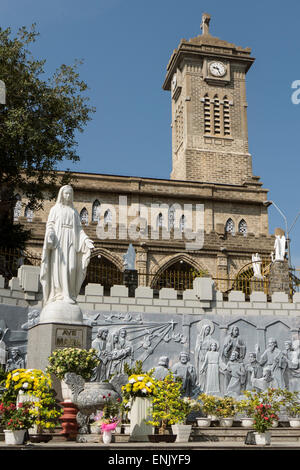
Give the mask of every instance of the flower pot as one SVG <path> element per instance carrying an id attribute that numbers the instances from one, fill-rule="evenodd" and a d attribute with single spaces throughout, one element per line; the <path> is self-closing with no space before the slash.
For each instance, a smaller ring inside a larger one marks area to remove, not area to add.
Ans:
<path id="1" fill-rule="evenodd" d="M 203 417 L 201 418 L 196 418 L 197 422 L 197 426 L 200 427 L 209 427 L 211 424 L 211 418 L 207 417 Z"/>
<path id="2" fill-rule="evenodd" d="M 298 418 L 290 418 L 289 421 L 290 427 L 295 428 L 300 428 L 300 417 Z"/>
<path id="3" fill-rule="evenodd" d="M 220 418 L 220 426 L 223 427 L 231 427 L 233 426 L 233 422 L 234 418 L 232 417 L 222 417 L 224 418 Z"/>
<path id="4" fill-rule="evenodd" d="M 24 429 L 20 430 L 4 430 L 5 438 L 5 443 L 9 445 L 21 445 L 25 442 L 24 441 L 26 430 Z"/>
<path id="5" fill-rule="evenodd" d="M 150 442 L 155 443 L 163 442 L 172 443 L 176 441 L 177 435 L 171 434 L 151 434 L 153 435 L 148 435 L 148 438 Z"/>
<path id="6" fill-rule="evenodd" d="M 132 402 L 130 417 L 130 435 L 131 433 L 130 441 L 134 442 L 141 441 L 148 442 L 148 435 L 152 433 L 152 426 L 145 422 L 150 419 L 151 400 L 147 398 L 137 397 Z"/>
<path id="7" fill-rule="evenodd" d="M 268 431 L 263 432 L 265 433 L 254 432 L 255 439 L 256 445 L 270 445 L 271 439 L 271 433 Z"/>
<path id="8" fill-rule="evenodd" d="M 211 419 L 211 421 L 218 421 L 218 417 L 215 415 L 211 414 L 210 413 L 207 417 Z"/>
<path id="9" fill-rule="evenodd" d="M 272 428 L 274 428 L 278 427 L 279 423 L 278 420 L 273 420 L 272 423 Z"/>
<path id="10" fill-rule="evenodd" d="M 253 418 L 245 417 L 246 418 L 241 418 L 241 423 L 242 427 L 251 428 L 253 427 L 253 422 L 254 422 Z"/>
<path id="11" fill-rule="evenodd" d="M 72 403 L 72 393 L 71 389 L 64 380 L 61 380 L 61 389 L 63 401 L 65 403 Z"/>
<path id="12" fill-rule="evenodd" d="M 190 425 L 181 424 L 177 424 L 171 426 L 173 434 L 176 435 L 177 435 L 176 442 L 188 442 L 190 437 L 191 431 L 192 426 Z"/>
<path id="13" fill-rule="evenodd" d="M 111 443 L 112 437 L 112 431 L 110 430 L 106 430 L 102 432 L 104 433 L 103 434 L 102 439 L 104 444 L 106 444 L 106 445 Z"/>

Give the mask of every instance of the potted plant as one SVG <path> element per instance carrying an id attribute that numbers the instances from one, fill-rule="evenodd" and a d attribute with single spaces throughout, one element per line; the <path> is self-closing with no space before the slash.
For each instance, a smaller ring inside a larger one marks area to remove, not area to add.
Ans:
<path id="1" fill-rule="evenodd" d="M 112 439 L 112 433 L 116 428 L 120 421 L 120 399 L 117 399 L 117 401 L 111 399 L 110 394 L 106 395 L 108 396 L 103 396 L 104 401 L 104 405 L 102 410 L 98 414 L 94 416 L 94 420 L 96 424 L 100 429 L 103 435 L 102 439 L 104 444 L 109 444 Z"/>
<path id="2" fill-rule="evenodd" d="M 270 445 L 271 435 L 269 429 L 271 428 L 274 420 L 278 420 L 278 416 L 274 412 L 270 404 L 262 403 L 258 404 L 254 410 L 253 417 L 254 419 L 253 426 L 255 430 L 254 435 L 256 444 L 261 445 Z"/>
<path id="3" fill-rule="evenodd" d="M 30 413 L 31 403 L 18 403 L 18 405 L 12 402 L 11 403 L 1 402 L 0 407 L 1 423 L 4 427 L 5 443 L 11 445 L 11 444 L 18 445 L 23 444 L 24 442 L 26 432 L 34 423 L 34 417 Z"/>
<path id="4" fill-rule="evenodd" d="M 121 432 L 123 431 L 124 434 L 130 434 L 130 418 L 129 420 L 130 407 L 129 403 L 124 403 L 122 400 L 121 405 Z"/>
<path id="5" fill-rule="evenodd" d="M 258 394 L 254 394 L 250 391 L 245 390 L 243 393 L 245 397 L 244 399 L 241 399 L 237 401 L 236 406 L 236 411 L 241 414 L 241 416 L 240 420 L 243 427 L 252 428 L 254 419 L 253 417 L 255 410 L 256 406 L 260 403 L 259 396 Z"/>
<path id="6" fill-rule="evenodd" d="M 300 406 L 299 393 L 298 391 L 292 392 L 291 392 L 287 390 L 283 390 L 282 393 L 283 405 L 288 417 L 290 426 L 294 428 L 299 428 L 300 426 Z"/>
<path id="7" fill-rule="evenodd" d="M 217 399 L 216 404 L 217 405 L 215 411 L 216 416 L 218 417 L 220 421 L 220 425 L 224 427 L 228 427 L 233 425 L 234 416 L 236 412 L 236 401 L 233 397 L 227 396 L 225 396 L 225 397 Z"/>
<path id="8" fill-rule="evenodd" d="M 52 387 L 50 375 L 38 369 L 15 369 L 7 374 L 5 385 L 4 399 L 8 397 L 17 404 L 21 402 L 31 404 L 30 413 L 34 421 L 34 425 L 30 432 L 30 440 L 33 442 L 46 442 L 52 439 L 52 435 L 48 432 L 53 430 L 58 423 L 58 419 L 62 413 L 61 408 L 58 404 L 55 397 L 55 393 Z"/>
<path id="9" fill-rule="evenodd" d="M 172 431 L 174 435 L 177 435 L 176 442 L 188 442 L 191 433 L 192 425 L 186 422 L 188 417 L 191 412 L 197 408 L 197 405 L 195 401 L 188 397 L 183 397 L 185 398 L 179 399 L 178 405 L 178 422 L 171 425 Z M 179 412 L 182 416 L 180 418 Z"/>
<path id="10" fill-rule="evenodd" d="M 143 371 L 141 361 L 136 361 L 135 366 L 130 369 L 125 367 L 124 370 L 128 377 L 128 381 L 122 388 L 122 393 L 123 405 L 130 414 L 130 441 L 148 441 L 148 436 L 152 431 L 152 426 L 146 423 L 150 418 L 150 412 L 152 404 L 152 399 L 156 392 L 156 383 L 152 376 L 152 371 L 146 372 Z"/>
<path id="11" fill-rule="evenodd" d="M 175 380 L 174 376 L 171 372 L 162 380 L 156 380 L 156 392 L 153 397 L 152 404 L 152 418 L 147 422 L 159 428 L 157 433 L 159 434 L 149 435 L 149 440 L 152 442 L 158 442 L 162 441 L 169 442 L 174 442 L 178 438 L 176 434 L 170 434 L 167 428 L 170 426 L 177 424 L 183 424 L 190 410 L 190 405 L 182 397 L 182 380 Z"/>
<path id="12" fill-rule="evenodd" d="M 71 391 L 64 381 L 65 374 L 69 372 L 73 372 L 82 377 L 83 379 L 88 380 L 92 377 L 94 370 L 100 363 L 97 352 L 94 348 L 88 350 L 72 347 L 64 348 L 54 350 L 48 359 L 48 365 L 46 370 L 49 374 L 53 374 L 61 380 L 62 392 L 64 402 L 72 402 L 71 395 Z"/>
<path id="13" fill-rule="evenodd" d="M 210 426 L 211 422 L 217 420 L 216 414 L 216 410 L 218 403 L 218 397 L 211 395 L 203 393 L 201 394 L 200 394 L 198 398 L 199 404 L 199 409 L 204 416 L 197 418 L 197 425 L 200 427 L 205 427 Z"/>
<path id="14" fill-rule="evenodd" d="M 272 423 L 271 427 L 277 427 L 279 423 L 279 413 L 281 409 L 284 404 L 284 390 L 272 388 L 268 388 L 267 390 L 263 391 L 251 390 L 253 391 L 243 391 L 249 404 L 249 410 L 253 409 L 252 412 L 256 412 L 258 405 L 263 404 L 268 405 L 268 407 L 276 417 L 272 417 Z"/>

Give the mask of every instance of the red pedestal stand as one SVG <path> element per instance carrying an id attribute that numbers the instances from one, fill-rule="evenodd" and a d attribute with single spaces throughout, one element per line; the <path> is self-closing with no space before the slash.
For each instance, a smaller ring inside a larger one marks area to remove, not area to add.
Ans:
<path id="1" fill-rule="evenodd" d="M 60 434 L 65 436 L 66 440 L 72 440 L 70 441 L 76 440 L 76 438 L 78 430 L 78 425 L 76 420 L 76 416 L 78 412 L 78 410 L 77 406 L 72 403 L 68 402 L 61 402 L 60 404 L 62 405 L 64 409 L 63 414 L 59 419 L 61 422 L 62 430 Z"/>

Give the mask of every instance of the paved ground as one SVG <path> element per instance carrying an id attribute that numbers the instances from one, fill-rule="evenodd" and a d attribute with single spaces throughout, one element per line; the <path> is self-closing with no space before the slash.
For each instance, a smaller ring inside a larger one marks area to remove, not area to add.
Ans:
<path id="1" fill-rule="evenodd" d="M 199 442 L 177 443 L 171 443 L 165 444 L 163 443 L 155 444 L 140 442 L 142 443 L 112 443 L 108 445 L 104 445 L 102 442 L 96 443 L 79 443 L 72 441 L 50 441 L 50 442 L 43 444 L 42 443 L 36 444 L 29 443 L 25 445 L 17 446 L 4 444 L 6 442 L 0 442 L 0 451 L 17 449 L 25 451 L 30 450 L 94 450 L 115 452 L 130 451 L 144 452 L 151 451 L 168 451 L 175 452 L 179 451 L 214 450 L 228 450 L 237 449 L 252 450 L 265 449 L 298 450 L 300 453 L 300 442 L 280 442 L 272 443 L 268 446 L 249 445 L 239 442 Z"/>

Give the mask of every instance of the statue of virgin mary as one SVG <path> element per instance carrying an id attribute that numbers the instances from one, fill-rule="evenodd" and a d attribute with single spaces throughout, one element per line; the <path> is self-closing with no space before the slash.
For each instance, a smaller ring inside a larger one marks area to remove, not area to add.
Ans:
<path id="1" fill-rule="evenodd" d="M 85 233 L 81 225 L 80 217 L 77 211 L 73 206 L 73 188 L 69 185 L 65 185 L 60 188 L 56 203 L 50 210 L 46 227 L 42 257 L 40 277 L 43 290 L 43 303 L 44 307 L 41 313 L 41 322 L 45 322 L 45 309 L 48 313 L 51 311 L 64 308 L 68 311 L 61 312 L 61 317 L 57 318 L 57 311 L 52 319 L 54 314 L 46 315 L 48 321 L 53 319 L 57 320 L 62 319 L 72 311 L 71 305 L 76 304 L 76 299 L 78 295 L 83 281 L 85 277 L 88 264 L 90 259 L 91 251 L 94 247 L 93 243 Z"/>

